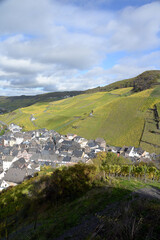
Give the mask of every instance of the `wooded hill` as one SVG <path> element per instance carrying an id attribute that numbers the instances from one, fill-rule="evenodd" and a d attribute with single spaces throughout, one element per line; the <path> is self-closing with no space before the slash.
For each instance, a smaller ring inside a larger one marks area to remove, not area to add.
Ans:
<path id="1" fill-rule="evenodd" d="M 16 96 L 8 97 L 0 96 L 0 113 L 2 113 L 9 112 L 22 107 L 26 107 L 36 103 L 39 102 L 46 102 L 59 100 L 69 97 L 75 96 L 83 93 L 83 91 L 67 91 L 63 92 L 54 92 L 32 96 L 26 96 L 24 95 L 20 96 Z"/>
<path id="2" fill-rule="evenodd" d="M 146 71 L 139 75 L 133 78 L 127 79 L 120 81 L 115 82 L 111 84 L 107 85 L 103 87 L 98 87 L 93 89 L 89 89 L 85 92 L 88 93 L 92 93 L 102 91 L 110 91 L 121 88 L 133 87 L 133 88 L 132 92 L 136 92 L 146 90 L 144 89 L 148 89 L 154 86 L 154 85 L 159 83 L 160 85 L 160 70 L 153 70 L 151 71 Z"/>

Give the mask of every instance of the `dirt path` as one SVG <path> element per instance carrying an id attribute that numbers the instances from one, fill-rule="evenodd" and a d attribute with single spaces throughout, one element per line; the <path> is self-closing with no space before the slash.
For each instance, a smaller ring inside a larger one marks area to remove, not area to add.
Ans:
<path id="1" fill-rule="evenodd" d="M 155 199 L 160 200 L 160 189 L 159 189 L 156 187 L 152 187 L 150 188 L 146 188 L 138 189 L 137 191 L 133 192 L 133 195 L 140 195 L 142 197 Z"/>

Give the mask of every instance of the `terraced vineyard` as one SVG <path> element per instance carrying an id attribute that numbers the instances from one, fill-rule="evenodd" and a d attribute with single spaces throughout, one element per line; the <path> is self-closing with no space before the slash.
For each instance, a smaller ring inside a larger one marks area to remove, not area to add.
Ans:
<path id="1" fill-rule="evenodd" d="M 100 92 L 89 94 L 84 94 L 58 101 L 38 103 L 28 107 L 19 109 L 11 113 L 2 115 L 0 116 L 0 120 L 8 124 L 12 122 L 23 126 L 24 130 L 32 130 L 36 128 L 41 128 L 54 129 L 62 134 L 73 133 L 83 136 L 89 139 L 94 139 L 98 137 L 103 137 L 109 145 L 122 146 L 124 145 L 139 147 L 140 145 L 144 149 L 153 152 L 160 153 L 160 148 L 154 145 L 160 145 L 160 134 L 156 133 L 160 131 L 155 128 L 153 111 L 148 109 L 153 108 L 155 104 L 160 103 L 160 97 L 154 94 L 155 89 L 150 89 L 137 93 L 131 94 L 131 88 L 126 88 L 124 89 L 117 89 L 111 92 Z M 36 119 L 33 123 L 30 119 L 32 114 Z"/>

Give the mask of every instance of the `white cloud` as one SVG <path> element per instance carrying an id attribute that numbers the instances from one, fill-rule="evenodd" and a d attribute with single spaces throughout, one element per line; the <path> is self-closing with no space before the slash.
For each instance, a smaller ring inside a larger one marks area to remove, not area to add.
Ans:
<path id="1" fill-rule="evenodd" d="M 83 8 L 68 3 L 68 1 L 42 0 L 29 0 L 25 1 L 19 0 L 5 0 L 0 5 L 0 82 L 9 88 L 14 89 L 16 94 L 22 91 L 26 93 L 35 93 L 44 91 L 75 90 L 88 88 L 106 84 L 119 79 L 127 78 L 150 68 L 155 69 L 159 68 L 159 52 L 154 52 L 153 50 L 160 47 L 160 38 L 159 34 L 160 28 L 160 2 L 155 2 L 138 7 L 128 7 L 119 11 L 109 11 L 104 9 L 94 8 Z M 126 52 L 126 57 L 113 63 L 110 69 L 104 70 L 101 64 L 106 57 L 108 53 L 118 52 L 120 51 Z M 148 55 L 143 54 L 145 50 L 149 51 Z M 11 90 L 6 90 L 6 95 Z M 128 54 L 135 57 L 127 57 Z"/>

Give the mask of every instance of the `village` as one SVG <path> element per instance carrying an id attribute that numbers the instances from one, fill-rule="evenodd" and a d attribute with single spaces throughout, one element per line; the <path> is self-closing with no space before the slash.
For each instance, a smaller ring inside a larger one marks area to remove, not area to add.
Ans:
<path id="1" fill-rule="evenodd" d="M 21 127 L 13 123 L 8 126 L 9 131 L 2 136 L 0 136 L 0 191 L 9 187 L 10 186 L 14 186 L 21 183 L 26 179 L 33 177 L 35 173 L 41 170 L 41 167 L 46 166 L 59 167 L 64 165 L 69 166 L 75 164 L 79 162 L 88 163 L 92 163 L 92 159 L 95 158 L 97 153 L 104 151 L 109 151 L 115 153 L 119 156 L 121 155 L 126 158 L 128 158 L 133 162 L 138 162 L 143 161 L 147 162 L 151 161 L 157 157 L 154 153 L 151 154 L 145 151 L 140 148 L 130 147 L 118 147 L 106 145 L 105 139 L 99 138 L 95 140 L 88 140 L 82 137 L 73 134 L 61 135 L 53 130 L 41 129 L 33 131 L 23 132 Z"/>

